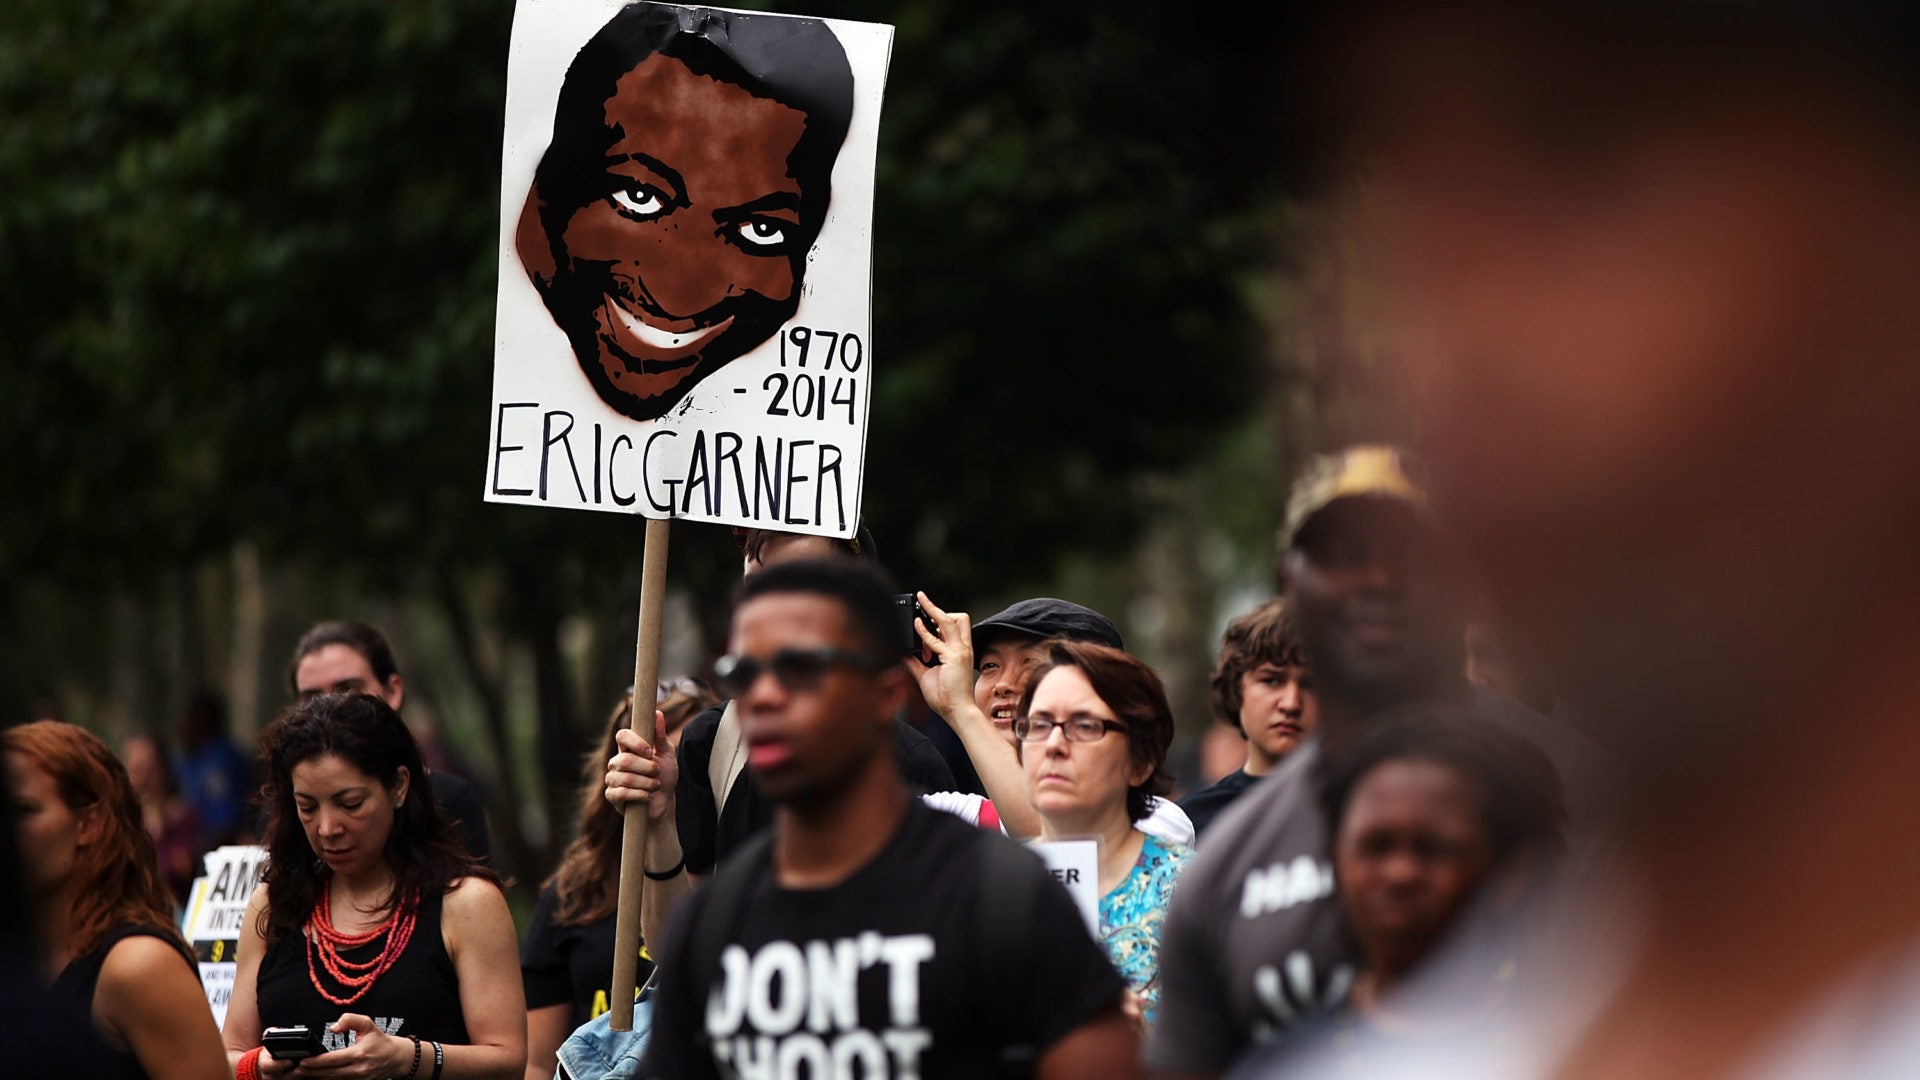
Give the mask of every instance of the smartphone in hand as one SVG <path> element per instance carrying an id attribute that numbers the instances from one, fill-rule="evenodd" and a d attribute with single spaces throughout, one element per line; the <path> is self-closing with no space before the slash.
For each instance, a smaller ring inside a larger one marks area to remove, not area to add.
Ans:
<path id="1" fill-rule="evenodd" d="M 261 1044 L 276 1061 L 296 1061 L 320 1055 L 326 1051 L 318 1036 L 303 1025 L 266 1028 L 262 1035 Z"/>
<path id="2" fill-rule="evenodd" d="M 929 632 L 938 637 L 939 631 L 932 619 L 919 604 L 917 592 L 895 595 L 894 600 L 896 616 L 897 638 L 901 654 L 916 657 L 930 666 L 939 664 L 939 657 L 928 650 L 915 630 L 916 622 L 925 625 Z"/>

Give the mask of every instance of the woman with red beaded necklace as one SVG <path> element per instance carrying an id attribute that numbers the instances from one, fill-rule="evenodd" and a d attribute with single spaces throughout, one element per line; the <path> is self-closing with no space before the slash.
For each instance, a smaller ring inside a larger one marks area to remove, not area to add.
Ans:
<path id="1" fill-rule="evenodd" d="M 284 1075 L 324 1078 L 396 1077 L 417 1080 L 520 1077 L 525 1057 L 525 1014 L 514 927 L 497 879 L 465 853 L 452 824 L 436 807 L 417 745 L 393 709 L 369 694 L 321 695 L 288 709 L 262 738 L 268 777 L 267 871 L 249 903 L 237 950 L 237 973 L 223 1032 L 237 1080 Z M 261 1047 L 265 1027 L 304 1026 L 322 1041 L 325 1052 L 298 1062 L 278 1059 Z"/>

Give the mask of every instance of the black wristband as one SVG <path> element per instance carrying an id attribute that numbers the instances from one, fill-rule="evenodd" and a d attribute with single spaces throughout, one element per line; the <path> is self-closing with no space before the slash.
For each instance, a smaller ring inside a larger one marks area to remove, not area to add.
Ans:
<path id="1" fill-rule="evenodd" d="M 413 1080 L 417 1075 L 422 1059 L 422 1046 L 420 1038 L 416 1035 L 408 1035 L 413 1043 L 413 1054 L 412 1065 L 406 1076 L 405 1080 Z"/>
<path id="2" fill-rule="evenodd" d="M 431 1080 L 440 1080 L 441 1075 L 444 1064 L 444 1053 L 442 1044 L 436 1040 L 433 1044 L 435 1052 L 434 1057 L 434 1066 Z"/>
<path id="3" fill-rule="evenodd" d="M 665 871 L 657 872 L 646 869 L 643 862 L 642 868 L 644 876 L 648 879 L 656 881 L 668 881 L 679 875 L 685 869 L 685 859 L 683 854 L 680 860 L 672 867 Z"/>

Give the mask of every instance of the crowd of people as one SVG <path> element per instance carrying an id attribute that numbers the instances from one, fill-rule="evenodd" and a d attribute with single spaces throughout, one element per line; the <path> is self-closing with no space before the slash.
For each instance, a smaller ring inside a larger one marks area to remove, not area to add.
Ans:
<path id="1" fill-rule="evenodd" d="M 210 1017 L 174 1016 L 164 1036 L 108 1019 L 110 981 L 80 989 L 99 1037 L 131 1076 L 225 1075 L 524 1076 L 629 1074 L 638 1076 L 1127 1075 L 1141 1068 L 1220 1075 L 1283 1031 L 1289 1052 L 1388 1016 L 1393 989 L 1493 885 L 1511 909 L 1552 880 L 1564 816 L 1555 766 L 1527 740 L 1551 721 L 1466 683 L 1464 618 L 1422 493 L 1399 451 L 1361 446 L 1323 460 L 1299 482 L 1286 533 L 1285 593 L 1228 624 L 1212 681 L 1213 714 L 1246 740 L 1245 766 L 1176 803 L 1168 761 L 1177 724 L 1162 681 L 1100 612 L 1056 597 L 1025 599 L 981 621 L 916 594 L 912 646 L 902 648 L 899 601 L 866 533 L 849 540 L 742 531 L 743 572 L 727 648 L 707 682 L 682 677 L 653 687 L 658 734 L 651 746 L 630 729 L 635 694 L 622 694 L 585 758 L 575 832 L 517 934 L 470 785 L 430 766 L 401 716 L 407 689 L 386 639 L 363 622 L 325 621 L 300 638 L 288 667 L 291 704 L 261 736 L 257 812 L 238 816 L 269 854 L 241 928 L 220 1066 Z M 53 969 L 62 984 L 109 972 L 128 948 L 178 983 L 193 976 L 166 888 L 191 870 L 168 839 L 170 823 L 195 817 L 166 782 L 151 740 L 128 740 L 123 765 L 81 729 L 46 721 L 9 732 L 8 764 L 18 806 L 40 806 L 66 776 L 26 750 L 31 732 L 54 731 L 104 763 L 57 801 L 78 820 L 114 801 L 147 842 L 115 865 L 139 870 L 143 912 L 78 936 Z M 608 1031 L 623 807 L 649 806 L 637 1036 Z M 1021 842 L 1096 841 L 1092 921 Z M 70 863 L 93 842 L 72 829 L 59 856 L 29 844 L 25 859 Z M 119 885 L 62 879 L 59 890 L 115 893 Z M 170 1007 L 197 1015 L 193 995 L 175 995 Z"/>
<path id="2" fill-rule="evenodd" d="M 1323 87 L 1362 183 L 1333 212 L 1381 258 L 1379 296 L 1420 410 L 1425 467 L 1393 446 L 1357 445 L 1314 459 L 1294 478 L 1279 539 L 1279 595 L 1228 625 L 1213 678 L 1213 713 L 1246 739 L 1243 768 L 1178 800 L 1167 782 L 1174 721 L 1162 682 L 1097 611 L 1036 597 L 981 620 L 918 593 L 910 642 L 872 540 L 752 533 L 713 681 L 643 687 L 616 708 L 582 775 L 578 832 L 518 935 L 468 792 L 429 766 L 400 716 L 405 687 L 383 642 L 347 623 L 318 626 L 295 651 L 290 706 L 263 734 L 259 835 L 270 860 L 246 912 L 227 1020 L 217 1031 L 173 918 L 174 835 L 202 811 L 167 782 L 152 747 L 128 745 L 125 764 L 78 727 L 40 720 L 2 735 L 30 979 L 0 985 L 14 1025 L 2 1057 L 85 1076 L 216 1077 L 1159 1077 L 1906 1077 L 1920 1073 L 1914 797 L 1915 482 L 1920 211 L 1910 21 L 1828 5 L 1666 11 L 1656 43 L 1624 8 L 1463 4 L 1361 6 L 1319 41 L 1354 82 Z M 646 949 L 632 1032 L 610 1029 L 615 824 L 635 804 L 650 816 L 639 910 Z M 1092 918 L 1029 845 L 1096 840 Z M 624 722 L 653 693 L 662 739 L 646 744 Z M 192 747 L 192 769 L 221 769 L 220 755 Z"/>

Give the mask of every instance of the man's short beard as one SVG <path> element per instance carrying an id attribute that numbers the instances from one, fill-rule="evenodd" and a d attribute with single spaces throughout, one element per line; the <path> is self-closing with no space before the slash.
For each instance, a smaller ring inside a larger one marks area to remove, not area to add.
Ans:
<path id="1" fill-rule="evenodd" d="M 1439 648 L 1425 648 L 1416 642 L 1392 664 L 1370 664 L 1351 661 L 1328 628 L 1312 626 L 1302 618 L 1299 628 L 1309 659 L 1324 721 L 1337 725 L 1352 723 L 1407 702 L 1454 696 L 1465 687 L 1463 644 L 1458 652 Z"/>

